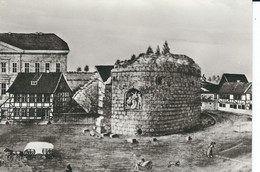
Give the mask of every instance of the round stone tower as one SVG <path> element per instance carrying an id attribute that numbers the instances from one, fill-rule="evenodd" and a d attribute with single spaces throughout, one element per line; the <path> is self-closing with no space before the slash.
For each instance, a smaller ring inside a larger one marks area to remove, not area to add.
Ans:
<path id="1" fill-rule="evenodd" d="M 189 129 L 199 124 L 200 108 L 200 92 L 201 84 L 200 79 L 201 71 L 199 66 L 190 58 L 185 55 L 168 54 L 166 55 L 159 55 L 159 56 L 152 54 L 148 55 L 144 55 L 124 61 L 117 61 L 115 67 L 112 71 L 112 108 L 111 127 L 112 133 L 128 135 L 155 136 L 172 134 Z"/>

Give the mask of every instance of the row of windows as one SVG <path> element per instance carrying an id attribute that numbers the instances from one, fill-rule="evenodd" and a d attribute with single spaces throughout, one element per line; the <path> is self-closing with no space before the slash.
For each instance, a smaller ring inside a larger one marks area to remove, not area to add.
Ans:
<path id="1" fill-rule="evenodd" d="M 221 94 L 220 93 L 219 98 L 224 99 L 230 99 L 234 100 L 232 99 L 237 100 L 244 100 L 245 98 L 246 97 L 242 98 L 244 97 L 240 94 L 229 94 L 231 95 L 227 94 Z M 247 93 L 247 98 L 245 99 L 250 100 L 248 99 L 252 100 L 252 95 L 248 94 Z"/>
<path id="2" fill-rule="evenodd" d="M 50 94 L 29 94 L 31 95 L 27 94 L 15 94 L 14 97 L 14 102 L 25 103 L 23 102 L 34 103 L 46 103 L 50 102 Z"/>
<path id="3" fill-rule="evenodd" d="M 7 71 L 6 64 L 7 63 L 3 62 L 1 64 L 1 71 L 2 73 L 6 73 Z M 24 70 L 25 68 L 24 72 L 28 72 L 26 73 L 30 72 L 30 64 L 28 63 L 24 63 Z M 18 69 L 17 71 L 17 63 L 13 63 L 12 66 L 12 71 L 13 73 L 17 73 Z M 40 72 L 40 63 L 35 63 L 35 72 Z M 56 63 L 56 72 L 61 72 L 61 67 L 60 63 Z M 45 72 L 49 71 L 50 69 L 50 63 L 45 63 Z"/>
<path id="4" fill-rule="evenodd" d="M 230 108 L 237 109 L 246 109 L 245 106 L 246 105 L 244 105 L 230 104 Z M 226 107 L 226 104 L 220 103 L 219 102 L 219 107 Z M 250 109 L 252 109 L 252 105 L 250 103 L 249 108 Z"/>
<path id="5" fill-rule="evenodd" d="M 35 117 L 35 116 L 39 117 L 43 117 L 48 115 L 49 111 L 49 109 L 45 108 L 36 108 L 38 109 L 34 108 L 14 108 L 13 111 L 14 116 L 27 117 Z"/>

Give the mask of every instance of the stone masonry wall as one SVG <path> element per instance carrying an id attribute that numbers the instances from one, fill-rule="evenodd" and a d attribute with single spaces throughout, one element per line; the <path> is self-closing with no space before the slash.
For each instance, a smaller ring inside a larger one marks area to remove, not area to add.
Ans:
<path id="1" fill-rule="evenodd" d="M 193 127 L 200 123 L 199 117 L 200 115 L 200 89 L 201 85 L 200 80 L 200 70 L 191 69 L 190 72 L 185 72 L 185 68 L 179 68 L 174 64 L 166 64 L 159 66 L 160 65 L 150 64 L 135 64 L 130 67 L 122 68 L 115 68 L 112 72 L 112 109 L 111 128 L 113 133 L 128 135 L 138 135 L 149 136 L 166 135 L 180 132 Z M 126 98 L 127 92 L 132 89 L 138 90 L 142 95 L 142 107 L 139 109 L 126 109 Z"/>

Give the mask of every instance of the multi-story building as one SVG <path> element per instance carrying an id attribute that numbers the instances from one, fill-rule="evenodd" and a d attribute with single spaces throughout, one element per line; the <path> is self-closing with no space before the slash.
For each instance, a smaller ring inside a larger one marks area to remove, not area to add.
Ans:
<path id="1" fill-rule="evenodd" d="M 8 97 L 7 91 L 13 82 L 18 73 L 21 72 L 29 73 L 34 72 L 63 72 L 63 73 L 67 71 L 67 56 L 69 52 L 69 48 L 66 42 L 56 35 L 52 33 L 40 33 L 0 33 L 0 104 L 4 102 Z"/>

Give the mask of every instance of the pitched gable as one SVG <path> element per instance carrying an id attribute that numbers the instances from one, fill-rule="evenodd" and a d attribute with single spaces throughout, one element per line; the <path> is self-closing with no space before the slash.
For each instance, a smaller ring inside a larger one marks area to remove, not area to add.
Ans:
<path id="1" fill-rule="evenodd" d="M 20 94 L 45 94 L 50 94 L 56 92 L 58 88 L 59 90 L 64 89 L 67 91 L 70 90 L 62 74 L 62 73 L 51 72 L 49 73 L 19 73 L 13 83 L 8 90 L 9 93 Z M 39 78 L 38 79 L 36 84 L 32 84 L 32 81 L 35 81 L 35 78 Z"/>
<path id="2" fill-rule="evenodd" d="M 224 84 L 226 82 L 239 82 L 248 83 L 247 77 L 243 74 L 234 74 L 224 73 L 222 76 L 222 77 L 219 84 L 220 86 Z"/>
<path id="3" fill-rule="evenodd" d="M 111 70 L 115 67 L 112 65 L 109 65 L 105 66 L 95 66 L 99 74 L 102 79 L 103 82 L 106 82 L 111 75 Z"/>
<path id="4" fill-rule="evenodd" d="M 22 50 L 18 48 L 5 43 L 0 41 L 0 52 L 21 52 Z"/>

